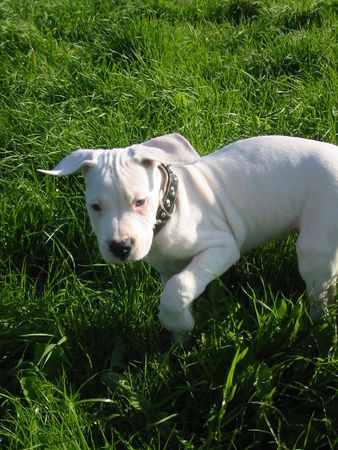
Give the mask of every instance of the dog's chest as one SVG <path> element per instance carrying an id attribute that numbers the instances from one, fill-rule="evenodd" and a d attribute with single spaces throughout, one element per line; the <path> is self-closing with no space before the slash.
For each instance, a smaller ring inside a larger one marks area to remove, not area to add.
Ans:
<path id="1" fill-rule="evenodd" d="M 181 260 L 177 258 L 171 256 L 167 253 L 163 251 L 163 252 L 159 249 L 152 249 L 149 253 L 145 258 L 145 261 L 150 264 L 153 268 L 161 274 L 167 277 L 170 277 L 177 273 L 181 272 L 188 264 L 191 261 L 187 260 Z"/>

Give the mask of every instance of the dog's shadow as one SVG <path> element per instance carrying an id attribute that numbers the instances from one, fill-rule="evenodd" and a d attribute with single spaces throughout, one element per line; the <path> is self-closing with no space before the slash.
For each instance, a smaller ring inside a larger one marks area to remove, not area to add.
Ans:
<path id="1" fill-rule="evenodd" d="M 210 283 L 202 295 L 194 304 L 194 314 L 199 316 L 201 322 L 205 323 L 211 320 L 220 320 L 235 311 L 237 307 L 246 308 L 250 314 L 254 313 L 253 297 L 261 303 L 266 303 L 267 307 L 277 299 L 286 299 L 290 301 L 296 301 L 304 295 L 306 288 L 304 282 L 299 274 L 295 245 L 297 235 L 290 235 L 280 240 L 263 245 L 241 258 L 238 263 L 231 268 L 224 274 Z"/>

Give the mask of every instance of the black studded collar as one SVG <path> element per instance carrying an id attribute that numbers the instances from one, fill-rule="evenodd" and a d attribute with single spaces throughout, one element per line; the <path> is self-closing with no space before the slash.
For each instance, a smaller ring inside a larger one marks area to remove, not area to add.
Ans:
<path id="1" fill-rule="evenodd" d="M 170 218 L 174 210 L 177 198 L 178 188 L 178 179 L 169 166 L 162 163 L 159 167 L 164 174 L 166 178 L 166 184 L 162 200 L 160 200 L 160 204 L 158 208 L 156 216 L 156 221 L 153 229 L 154 235 L 160 231 Z"/>

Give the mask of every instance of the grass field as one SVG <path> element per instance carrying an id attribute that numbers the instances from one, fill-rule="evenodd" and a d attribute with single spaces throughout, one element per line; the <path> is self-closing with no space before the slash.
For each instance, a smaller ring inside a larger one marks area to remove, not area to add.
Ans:
<path id="1" fill-rule="evenodd" d="M 0 7 L 0 448 L 27 449 L 333 449 L 338 445 L 337 344 L 333 309 L 330 316 L 313 325 L 309 317 L 303 282 L 298 275 L 293 236 L 261 248 L 244 258 L 220 279 L 212 283 L 193 308 L 197 324 L 190 341 L 171 348 L 171 338 L 158 321 L 157 310 L 161 288 L 158 275 L 144 264 L 113 267 L 103 264 L 84 209 L 82 177 L 55 180 L 37 173 L 36 168 L 50 168 L 70 151 L 80 147 L 113 147 L 124 146 L 175 130 L 188 138 L 201 155 L 237 139 L 260 134 L 286 134 L 334 142 L 337 109 L 336 46 L 335 38 L 336 14 L 335 1 L 194 0 L 1 0 Z"/>

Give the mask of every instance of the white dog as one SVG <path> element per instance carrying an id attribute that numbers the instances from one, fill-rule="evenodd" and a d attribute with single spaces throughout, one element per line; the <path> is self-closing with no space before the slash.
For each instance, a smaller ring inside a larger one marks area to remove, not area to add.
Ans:
<path id="1" fill-rule="evenodd" d="M 109 150 L 77 150 L 66 157 L 52 170 L 40 171 L 55 176 L 69 175 L 81 169 L 86 181 L 86 203 L 92 227 L 97 237 L 101 253 L 107 262 L 114 263 L 144 259 L 160 272 L 164 288 L 160 302 L 160 319 L 165 327 L 178 336 L 193 329 L 194 321 L 190 309 L 193 300 L 201 294 L 209 282 L 226 271 L 246 252 L 265 242 L 279 237 L 293 230 L 298 230 L 297 250 L 299 270 L 305 282 L 311 302 L 311 312 L 314 317 L 324 309 L 335 295 L 338 272 L 338 149 L 335 145 L 298 138 L 275 136 L 256 137 L 233 143 L 216 152 L 200 158 L 186 139 L 176 133 L 156 138 L 141 144 Z"/>

